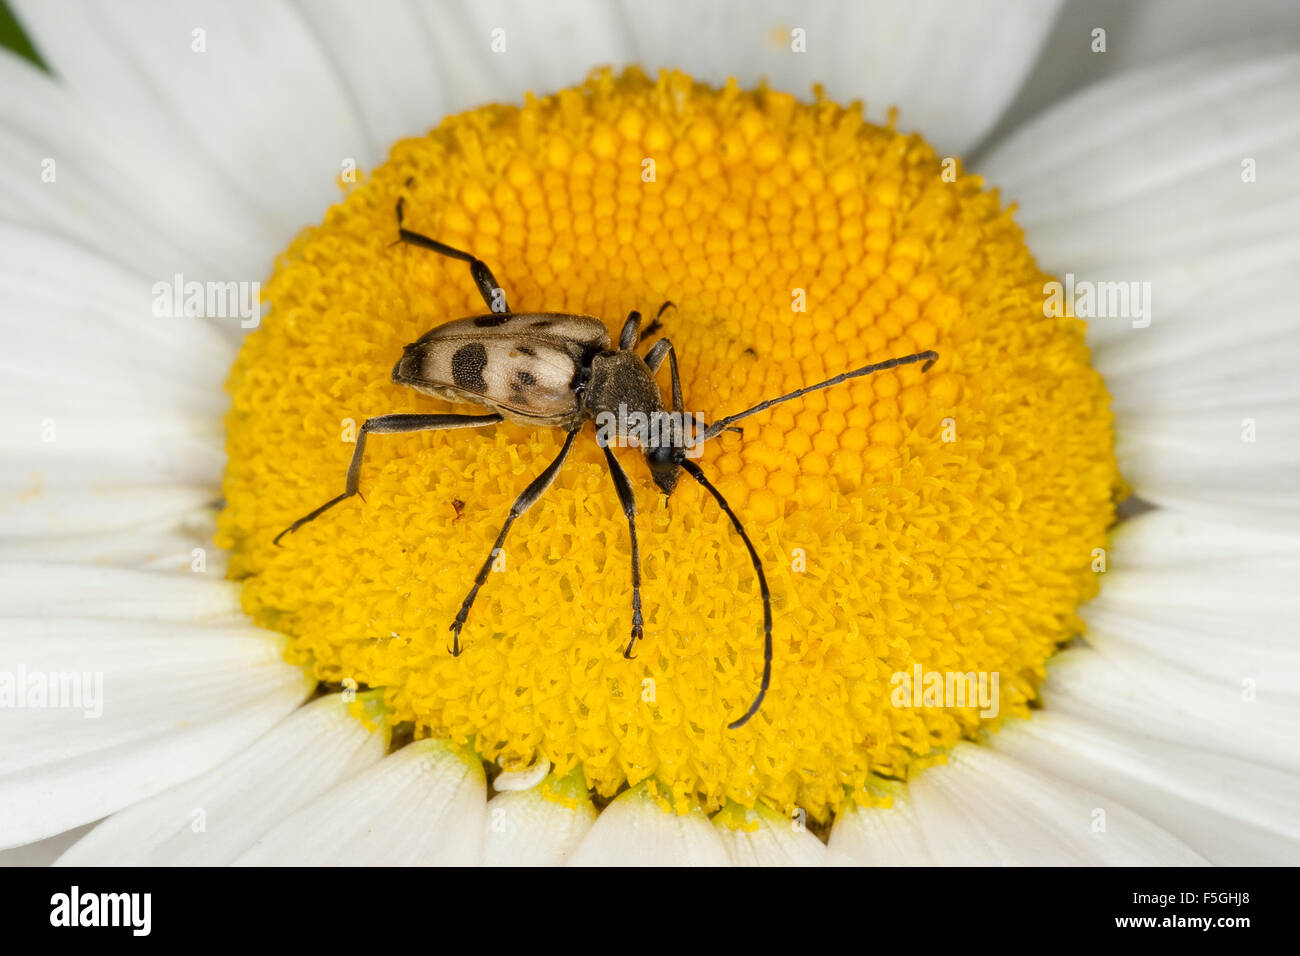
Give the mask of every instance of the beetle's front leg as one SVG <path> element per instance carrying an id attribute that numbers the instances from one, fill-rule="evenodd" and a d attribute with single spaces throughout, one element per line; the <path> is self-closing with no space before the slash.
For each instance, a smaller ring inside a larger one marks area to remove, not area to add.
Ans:
<path id="1" fill-rule="evenodd" d="M 646 355 L 645 361 L 652 374 L 656 373 L 661 366 L 665 357 L 669 359 L 673 407 L 673 411 L 679 414 L 683 413 L 683 399 L 679 373 L 677 365 L 675 351 L 669 339 L 663 338 L 655 343 Z"/>
<path id="2" fill-rule="evenodd" d="M 359 430 L 354 451 L 347 474 L 345 491 L 296 521 L 277 535 L 272 543 L 279 545 L 280 539 L 318 517 L 332 507 L 358 493 L 360 472 L 365 450 L 367 433 L 396 433 L 468 427 L 480 427 L 500 422 L 504 418 L 499 414 L 494 413 L 480 416 L 457 414 L 391 414 L 367 419 Z"/>
<path id="3" fill-rule="evenodd" d="M 640 588 L 641 584 L 641 575 L 638 540 L 636 525 L 636 509 L 632 486 L 626 473 L 609 447 L 602 446 L 614 482 L 621 506 L 628 521 L 631 540 L 632 582 L 632 622 L 630 639 L 624 652 L 625 659 L 634 659 L 633 649 L 636 643 L 643 635 L 643 624 Z"/>

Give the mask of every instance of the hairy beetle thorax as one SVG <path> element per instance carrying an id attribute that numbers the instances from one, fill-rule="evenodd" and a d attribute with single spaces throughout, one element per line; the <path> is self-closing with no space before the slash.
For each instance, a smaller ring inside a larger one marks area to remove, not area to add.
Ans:
<path id="1" fill-rule="evenodd" d="M 649 418 L 664 412 L 663 402 L 657 385 L 649 368 L 641 357 L 632 351 L 607 351 L 591 358 L 589 378 L 584 393 L 583 403 L 586 416 L 595 422 L 599 431 L 603 423 L 611 426 L 606 434 L 616 434 L 622 444 L 640 445 L 642 436 L 636 433 L 640 415 Z"/>

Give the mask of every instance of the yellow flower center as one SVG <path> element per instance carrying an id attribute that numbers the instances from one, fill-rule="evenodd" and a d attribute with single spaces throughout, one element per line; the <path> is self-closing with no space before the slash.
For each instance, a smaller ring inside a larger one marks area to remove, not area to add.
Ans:
<path id="1" fill-rule="evenodd" d="M 847 800 L 872 802 L 878 777 L 898 779 L 1009 713 L 1027 714 L 1048 657 L 1081 629 L 1074 610 L 1097 590 L 1093 550 L 1104 546 L 1120 481 L 1112 451 L 1109 400 L 1075 319 L 1045 316 L 1042 274 L 1000 198 L 917 137 L 864 122 L 859 105 L 697 84 L 681 72 L 649 77 L 598 71 L 582 85 L 517 107 L 493 105 L 447 119 L 429 135 L 397 143 L 388 161 L 287 248 L 265 290 L 272 312 L 246 342 L 230 378 L 229 457 L 220 534 L 251 617 L 291 636 L 291 652 L 322 680 L 382 688 L 393 720 L 463 744 L 513 770 L 543 758 L 604 797 L 647 780 L 681 806 L 767 805 L 825 820 Z M 754 698 L 762 668 L 762 609 L 749 557 L 726 517 L 698 484 L 684 480 L 666 503 L 634 448 L 618 453 L 636 488 L 646 632 L 635 661 L 623 658 L 631 620 L 629 528 L 589 425 L 553 488 L 514 527 L 468 618 L 461 657 L 449 654 L 450 625 L 517 494 L 556 457 L 563 433 L 518 425 L 369 437 L 358 495 L 272 545 L 285 526 L 342 491 L 358 426 L 372 415 L 482 410 L 428 398 L 389 380 L 403 347 L 442 322 L 487 311 L 465 264 L 395 240 L 397 198 L 405 197 L 406 227 L 478 256 L 491 267 L 514 311 L 564 311 L 600 317 L 615 339 L 626 315 L 673 301 L 662 328 L 678 353 L 687 409 L 713 419 L 864 364 L 933 348 L 937 366 L 886 371 L 776 407 L 707 445 L 700 463 L 745 523 L 768 572 L 775 621 L 772 687 L 759 714 L 740 730 L 726 729 Z M 923 694 L 933 674 L 983 677 L 992 705 Z"/>

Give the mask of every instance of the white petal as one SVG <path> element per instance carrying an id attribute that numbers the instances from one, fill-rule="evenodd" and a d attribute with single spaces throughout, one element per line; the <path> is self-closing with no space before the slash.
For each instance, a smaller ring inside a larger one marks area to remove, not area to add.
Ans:
<path id="1" fill-rule="evenodd" d="M 994 747 L 1044 772 L 1094 790 L 1129 807 L 1159 824 L 1217 865 L 1291 865 L 1300 859 L 1300 823 L 1295 812 L 1300 803 L 1300 777 L 1232 758 L 1157 741 L 1099 725 L 1064 713 L 1042 712 L 1025 721 L 1011 721 L 989 739 Z"/>
<path id="2" fill-rule="evenodd" d="M 457 0 L 446 6 L 424 6 L 426 32 L 431 44 L 444 108 L 454 110 L 491 101 L 518 101 L 525 90 L 544 94 L 580 82 L 591 69 L 608 63 L 621 64 L 631 62 L 631 38 L 637 27 L 628 21 L 629 11 L 599 0 L 557 0 L 543 8 L 504 0 Z M 693 16 L 682 24 L 688 30 L 698 18 L 698 11 L 692 11 Z M 505 43 L 502 52 L 492 51 L 495 40 Z"/>
<path id="3" fill-rule="evenodd" d="M 722 841 L 732 864 L 736 866 L 823 866 L 826 860 L 826 846 L 807 829 L 802 818 L 788 818 L 759 803 L 754 809 L 728 807 L 713 817 L 714 826 Z"/>
<path id="4" fill-rule="evenodd" d="M 402 138 L 422 135 L 447 113 L 473 105 L 471 101 L 450 104 L 442 71 L 442 56 L 425 21 L 425 12 L 443 26 L 439 32 L 450 46 L 453 33 L 462 49 L 466 48 L 462 18 L 446 10 L 446 4 L 435 6 L 392 2 L 361 5 L 343 0 L 319 0 L 299 9 L 304 21 L 299 28 L 310 32 L 351 103 L 360 129 L 364 131 L 367 149 L 356 158 L 363 170 L 385 159 L 392 144 Z M 498 64 L 501 58 L 481 56 L 469 58 L 478 69 Z"/>
<path id="5" fill-rule="evenodd" d="M 330 695 L 296 711 L 239 754 L 200 777 L 111 816 L 57 860 L 59 865 L 95 866 L 116 865 L 227 865 L 289 814 L 382 758 L 387 744 L 387 731 L 370 731 L 352 714 L 340 695 Z"/>
<path id="6" fill-rule="evenodd" d="M 91 831 L 95 824 L 89 824 L 59 834 L 48 839 L 0 851 L 0 867 L 44 867 L 52 865 L 67 849 Z"/>
<path id="7" fill-rule="evenodd" d="M 214 488 L 176 485 L 172 486 L 130 486 L 114 488 L 0 488 L 0 562 L 18 561 L 79 563 L 161 570 L 182 570 L 204 573 L 215 579 L 224 578 L 227 556 L 223 550 L 213 547 L 218 491 Z"/>
<path id="8" fill-rule="evenodd" d="M 962 743 L 953 748 L 947 765 L 933 767 L 917 774 L 908 788 L 928 846 L 938 865 L 1197 865 L 1206 862 L 1176 838 L 1115 801 L 1041 773 L 986 747 Z"/>
<path id="9" fill-rule="evenodd" d="M 1296 621 L 1300 618 L 1300 593 L 1293 584 L 1300 576 L 1300 538 L 1156 509 L 1123 523 L 1113 537 L 1108 567 L 1099 596 L 1080 611 L 1087 624 L 1086 642 L 1104 653 L 1113 650 L 1139 651 L 1212 681 L 1226 681 L 1239 692 L 1248 680 L 1257 694 L 1276 699 L 1289 697 L 1300 711 L 1300 643 L 1295 640 Z"/>
<path id="10" fill-rule="evenodd" d="M 680 67 L 717 85 L 734 75 L 742 85 L 753 85 L 765 76 L 774 87 L 808 99 L 813 83 L 824 83 L 829 95 L 842 101 L 865 100 L 872 121 L 883 121 L 890 106 L 900 108 L 900 128 L 919 131 L 943 154 L 961 154 L 976 145 L 1016 94 L 1061 6 L 1059 2 L 1023 3 L 1012 0 L 981 0 L 954 4 L 940 0 L 878 0 L 868 3 L 807 4 L 793 0 L 703 5 L 689 0 L 669 0 L 651 5 L 625 0 L 623 10 L 631 25 L 638 59 L 649 69 Z M 792 30 L 803 29 L 807 53 L 794 52 Z"/>
<path id="11" fill-rule="evenodd" d="M 25 562 L 0 564 L 0 618 L 36 618 L 53 613 L 66 617 L 144 621 L 168 621 L 184 624 L 215 623 L 233 625 L 242 623 L 238 584 L 204 574 L 155 572 L 97 566 Z"/>
<path id="12" fill-rule="evenodd" d="M 167 488 L 63 489 L 33 494 L 0 490 L 0 562 L 21 560 L 72 563 L 83 562 L 144 570 L 182 571 L 205 574 L 214 579 L 224 579 L 229 555 L 212 544 L 216 531 L 216 508 L 209 505 L 177 510 L 171 514 L 141 519 L 134 508 L 145 509 L 149 495 L 157 495 L 159 506 L 170 507 L 190 497 L 212 501 L 214 490 L 174 487 Z M 92 526 L 115 518 L 122 526 L 113 530 L 74 533 L 10 534 L 5 525 L 11 521 L 15 525 L 74 528 L 83 514 Z M 114 516 L 113 509 L 120 505 L 123 510 Z M 59 514 L 59 505 L 66 505 L 67 510 Z M 89 516 L 91 511 L 109 513 Z"/>
<path id="13" fill-rule="evenodd" d="M 924 835 L 905 787 L 899 787 L 889 808 L 862 808 L 851 805 L 840 812 L 833 825 L 828 846 L 828 862 L 834 865 L 882 866 L 909 866 L 932 865 L 934 861 L 926 845 Z"/>
<path id="14" fill-rule="evenodd" d="M 33 539 L 45 536 L 57 537 L 84 534 L 121 534 L 125 529 L 190 514 L 215 502 L 220 495 L 215 489 L 201 486 L 166 485 L 127 487 L 108 489 L 54 489 L 24 496 L 0 492 L 0 539 Z"/>
<path id="15" fill-rule="evenodd" d="M 544 783 L 530 789 L 505 792 L 497 795 L 487 804 L 487 826 L 484 840 L 483 863 L 490 866 L 550 866 L 565 864 L 596 821 L 597 813 L 580 781 L 555 781 L 552 776 Z"/>
<path id="16" fill-rule="evenodd" d="M 34 841 L 99 818 L 196 776 L 242 749 L 299 704 L 315 684 L 300 668 L 284 662 L 282 637 L 247 626 L 210 626 L 162 621 L 44 619 L 7 619 L 0 635 L 0 683 L 7 680 L 17 706 L 0 707 L 0 807 L 0 848 Z M 55 708 L 34 695 L 37 689 L 58 682 L 62 693 Z"/>
<path id="17" fill-rule="evenodd" d="M 1227 281 L 1180 308 L 1170 321 L 1132 332 L 1151 334 L 1140 341 L 1126 338 L 1097 348 L 1095 360 L 1115 398 L 1117 450 L 1122 470 L 1144 498 L 1181 509 L 1219 514 L 1260 526 L 1300 528 L 1300 515 L 1293 476 L 1300 472 L 1300 380 L 1290 371 L 1300 360 L 1300 342 L 1289 300 L 1300 263 L 1300 252 L 1293 251 L 1293 262 L 1262 266 L 1253 273 L 1233 277 L 1221 270 Z"/>
<path id="18" fill-rule="evenodd" d="M 697 809 L 683 815 L 664 810 L 647 794 L 645 785 L 641 785 L 618 796 L 601 812 L 596 822 L 569 861 L 569 866 L 729 866 L 730 862 L 724 843 L 706 816 Z"/>
<path id="19" fill-rule="evenodd" d="M 16 3 L 18 17 L 53 70 L 102 121 L 138 143 L 147 143 L 182 165 L 219 178 L 231 204 L 253 209 L 252 230 L 269 221 L 281 245 L 305 224 L 319 221 L 325 208 L 340 197 L 336 181 L 349 158 L 366 165 L 373 157 L 347 91 L 313 36 L 309 16 L 284 0 L 247 5 L 198 0 L 180 4 L 158 1 L 127 5 L 80 3 L 65 6 L 26 2 Z M 186 202 L 183 182 L 177 177 L 163 180 L 158 188 L 160 202 Z M 261 249 L 263 263 L 268 262 L 274 246 Z M 218 278 L 257 278 L 254 274 Z"/>
<path id="20" fill-rule="evenodd" d="M 376 766 L 341 783 L 284 820 L 235 861 L 235 865 L 354 865 L 358 866 L 471 865 L 480 861 L 486 820 L 486 781 L 480 761 L 455 752 L 441 741 L 429 739 L 414 742 L 379 762 Z"/>
<path id="21" fill-rule="evenodd" d="M 395 139 L 422 135 L 445 115 L 491 102 L 521 102 L 526 91 L 545 93 L 580 82 L 588 70 L 606 62 L 628 62 L 627 28 L 613 5 L 597 0 L 554 0 L 541 7 L 504 0 L 449 0 L 435 4 L 384 4 L 361 7 L 344 0 L 312 5 L 313 30 L 358 104 L 357 111 L 381 159 Z"/>
<path id="22" fill-rule="evenodd" d="M 227 403 L 221 385 L 233 356 L 232 340 L 209 321 L 190 318 L 158 318 L 152 315 L 152 282 L 79 247 L 75 242 L 0 223 L 0 333 L 8 344 L 0 360 L 0 400 L 6 411 L 0 422 L 0 487 L 18 492 L 22 503 L 35 501 L 33 490 L 86 484 L 89 475 L 97 486 L 173 482 L 217 486 L 225 457 L 220 416 Z"/>
<path id="23" fill-rule="evenodd" d="M 1112 536 L 1113 545 L 1108 567 L 1146 571 L 1191 567 L 1199 569 L 1214 566 L 1228 568 L 1240 561 L 1263 559 L 1289 561 L 1300 555 L 1300 538 L 1272 530 L 1241 526 L 1233 522 L 1187 515 L 1165 510 L 1153 510 L 1121 522 Z M 1113 579 L 1108 577 L 1103 580 L 1103 595 Z"/>
<path id="24" fill-rule="evenodd" d="M 549 761 L 540 758 L 535 764 L 525 770 L 512 772 L 504 771 L 493 780 L 493 788 L 500 792 L 526 790 L 532 789 L 544 780 L 550 772 L 551 765 Z"/>
<path id="25" fill-rule="evenodd" d="M 155 278 L 120 266 L 66 238 L 22 226 L 0 223 L 0 330 L 8 346 L 0 358 L 5 402 L 25 401 L 51 415 L 65 408 L 107 411 L 158 411 L 159 405 L 214 415 L 224 412 L 227 401 L 221 388 L 235 354 L 235 342 L 218 327 L 218 319 L 155 316 L 155 283 L 161 281 L 169 291 L 174 289 L 173 276 Z"/>
<path id="26" fill-rule="evenodd" d="M 1258 45 L 1208 51 L 1098 84 L 1036 119 L 996 148 L 981 165 L 981 173 L 1015 202 L 1031 248 L 1046 270 L 1085 281 L 1150 283 L 1149 314 L 1091 320 L 1089 330 L 1096 363 L 1116 397 L 1118 447 L 1123 471 L 1143 499 L 1202 510 L 1232 509 L 1239 520 L 1300 526 L 1300 496 L 1294 495 L 1294 476 L 1300 468 L 1300 392 L 1294 372 L 1300 353 L 1289 299 L 1300 260 L 1300 125 L 1293 106 L 1300 97 L 1300 52 L 1262 52 Z M 1244 182 L 1243 163 L 1253 162 L 1257 182 Z"/>
<path id="27" fill-rule="evenodd" d="M 155 413 L 128 418 L 120 414 L 85 411 L 50 413 L 30 404 L 0 419 L 0 487 L 19 490 L 20 495 L 38 493 L 44 487 L 84 486 L 89 480 L 102 485 L 115 485 L 166 482 L 219 486 L 225 459 L 221 422 L 217 417 L 158 408 Z"/>
<path id="28" fill-rule="evenodd" d="M 1224 4 L 1219 0 L 1143 0 L 1139 3 L 1112 3 L 1099 10 L 1097 4 L 1068 2 L 1045 39 L 1038 62 L 1023 84 L 1020 94 L 989 137 L 993 144 L 1044 109 L 1092 83 L 1210 46 L 1249 38 L 1257 49 L 1271 37 L 1294 35 L 1300 27 L 1300 11 L 1291 0 L 1251 0 L 1245 3 Z M 1106 49 L 1094 52 L 1094 30 L 1105 29 Z"/>
<path id="29" fill-rule="evenodd" d="M 168 278 L 176 271 L 212 278 L 258 278 L 283 235 L 276 235 L 250 205 L 245 205 L 178 126 L 161 121 L 153 104 L 112 105 L 112 89 L 88 102 L 61 82 L 5 50 L 0 50 L 0 86 L 10 94 L 0 99 L 0 207 L 7 221 L 39 226 L 76 239 L 116 261 L 155 278 Z M 81 51 L 89 58 L 112 57 L 117 45 L 104 36 L 82 40 L 98 49 Z M 56 14 L 47 4 L 44 10 L 57 20 L 70 11 L 66 4 Z M 112 119 L 101 109 L 106 107 L 118 113 Z"/>
<path id="30" fill-rule="evenodd" d="M 1211 206 L 1261 214 L 1268 201 L 1290 193 L 1271 180 L 1293 169 L 1297 159 L 1285 157 L 1285 146 L 1295 131 L 1295 119 L 1283 108 L 1295 77 L 1297 53 L 1289 51 L 1260 56 L 1258 48 L 1230 47 L 1203 51 L 1112 78 L 1062 102 L 999 144 L 982 163 L 982 173 L 1020 206 L 1016 217 L 1026 226 L 1035 250 L 1055 261 L 1088 265 L 1122 258 L 1116 248 L 1141 253 L 1153 239 L 1157 245 L 1175 243 L 1180 237 L 1161 228 L 1109 235 L 1112 245 L 1099 248 L 1097 232 L 1069 230 L 1069 223 L 1088 231 L 1101 228 L 1096 216 L 1124 217 L 1112 223 L 1160 227 L 1177 220 L 1210 228 L 1205 220 Z M 1241 182 L 1239 160 L 1259 145 L 1285 166 L 1269 168 L 1255 185 Z M 1199 288 L 1212 285 L 1212 279 L 1187 273 Z M 1177 208 L 1175 193 L 1195 202 L 1191 208 Z M 1142 134 L 1143 151 L 1132 151 L 1133 135 Z M 1178 290 L 1180 301 L 1195 297 L 1187 290 Z M 1216 175 L 1227 160 L 1227 177 Z M 1262 190 L 1240 189 L 1244 185 L 1262 186 Z"/>
<path id="31" fill-rule="evenodd" d="M 1228 673 L 1209 678 L 1178 668 L 1150 654 L 1115 643 L 1106 646 L 1104 653 L 1085 648 L 1071 648 L 1050 660 L 1042 693 L 1049 708 L 1160 740 L 1209 751 L 1292 772 L 1300 771 L 1300 758 L 1295 741 L 1300 740 L 1300 710 L 1294 697 L 1254 693 L 1236 674 Z"/>

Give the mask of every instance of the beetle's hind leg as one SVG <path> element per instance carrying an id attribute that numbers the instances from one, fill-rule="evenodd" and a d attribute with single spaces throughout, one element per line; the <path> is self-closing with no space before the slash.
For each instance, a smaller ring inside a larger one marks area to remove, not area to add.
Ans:
<path id="1" fill-rule="evenodd" d="M 399 228 L 399 242 L 404 242 L 469 264 L 472 277 L 489 310 L 494 313 L 507 314 L 509 310 L 504 291 L 495 278 L 487 264 L 470 254 L 459 250 L 439 241 L 407 229 L 403 226 L 404 216 L 404 198 L 398 198 L 396 205 L 396 216 Z"/>
<path id="2" fill-rule="evenodd" d="M 359 430 L 354 451 L 347 474 L 345 491 L 296 521 L 277 535 L 273 542 L 278 546 L 281 538 L 294 532 L 337 504 L 358 493 L 360 472 L 365 450 L 367 433 L 397 433 L 447 429 L 463 427 L 479 427 L 497 423 L 503 420 L 500 414 L 494 413 L 480 416 L 459 414 L 393 414 L 366 419 Z"/>
<path id="3" fill-rule="evenodd" d="M 628 521 L 631 540 L 632 586 L 632 622 L 630 639 L 624 652 L 624 658 L 634 659 L 633 650 L 637 641 L 643 637 L 643 624 L 640 588 L 641 584 L 641 575 L 639 549 L 636 525 L 636 509 L 632 487 L 626 473 L 609 447 L 602 446 L 614 482 L 621 506 Z"/>
<path id="4" fill-rule="evenodd" d="M 559 473 L 578 433 L 576 429 L 569 432 L 559 454 L 545 470 L 526 487 L 513 504 L 490 553 L 477 574 L 474 584 L 462 604 L 450 628 L 453 634 L 452 656 L 458 656 L 460 652 L 459 636 L 478 592 L 485 582 L 493 562 L 503 546 L 508 533 L 514 521 L 528 510 L 549 488 Z"/>

